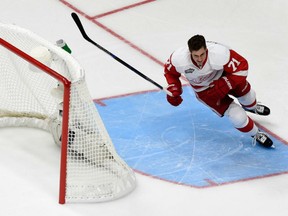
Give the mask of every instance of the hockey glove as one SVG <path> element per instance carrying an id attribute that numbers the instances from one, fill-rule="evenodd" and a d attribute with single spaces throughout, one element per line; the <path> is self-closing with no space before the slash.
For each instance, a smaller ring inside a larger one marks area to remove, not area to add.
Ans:
<path id="1" fill-rule="evenodd" d="M 223 98 L 229 93 L 229 91 L 233 89 L 233 83 L 225 76 L 224 76 L 219 79 L 214 81 L 210 84 L 210 88 L 209 90 L 211 95 L 216 96 L 222 99 Z"/>
<path id="2" fill-rule="evenodd" d="M 182 87 L 178 85 L 174 84 L 172 84 L 168 86 L 167 90 L 171 92 L 173 96 L 167 95 L 167 100 L 171 105 L 176 106 L 180 105 L 181 104 L 183 100 L 181 96 L 182 92 Z"/>

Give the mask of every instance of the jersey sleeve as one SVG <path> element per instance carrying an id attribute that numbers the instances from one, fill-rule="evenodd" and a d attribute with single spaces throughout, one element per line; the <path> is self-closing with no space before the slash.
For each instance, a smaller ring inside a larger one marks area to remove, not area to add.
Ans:
<path id="1" fill-rule="evenodd" d="M 248 74 L 248 63 L 246 59 L 233 50 L 230 50 L 230 57 L 228 63 L 223 66 L 224 72 L 224 76 L 226 76 L 233 85 L 233 87 L 240 83 L 245 82 Z"/>
<path id="2" fill-rule="evenodd" d="M 176 68 L 172 63 L 172 57 L 173 53 L 168 60 L 166 62 L 164 66 L 164 75 L 168 84 L 168 85 L 175 84 L 178 86 L 181 86 L 180 78 L 181 74 L 178 72 L 177 72 Z"/>
<path id="3" fill-rule="evenodd" d="M 248 63 L 246 59 L 233 50 L 230 50 L 230 57 L 228 63 L 224 65 L 224 71 L 228 73 L 232 73 L 235 75 L 241 75 L 246 74 L 244 73 L 248 71 Z"/>

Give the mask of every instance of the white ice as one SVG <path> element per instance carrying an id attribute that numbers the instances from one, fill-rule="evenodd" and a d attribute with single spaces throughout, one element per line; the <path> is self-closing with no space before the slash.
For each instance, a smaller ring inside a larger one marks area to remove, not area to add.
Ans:
<path id="1" fill-rule="evenodd" d="M 283 216 L 288 214 L 288 174 L 203 189 L 191 188 L 161 181 L 136 173 L 138 184 L 136 190 L 127 196 L 115 201 L 97 204 L 72 204 L 58 205 L 59 160 L 60 150 L 53 144 L 52 137 L 44 131 L 20 128 L 0 128 L 0 177 L 2 185 L 0 191 L 0 214 L 7 216 L 33 215 L 50 216 L 67 215 L 71 216 L 90 215 L 113 216 L 168 216 L 183 215 L 206 216 L 210 215 L 229 216 L 272 215 Z M 286 42 L 288 36 L 287 19 L 288 2 L 284 0 L 271 1 L 265 0 L 244 1 L 232 0 L 201 1 L 189 0 L 158 0 L 100 18 L 96 20 L 160 61 L 164 63 L 174 49 L 185 44 L 192 35 L 199 33 L 205 35 L 207 40 L 213 40 L 227 44 L 247 58 L 250 64 L 249 79 L 257 93 L 258 99 L 270 107 L 273 113 L 268 117 L 255 118 L 259 123 L 284 140 L 288 140 L 287 104 L 288 92 L 288 46 Z M 147 90 L 156 89 L 153 85 L 138 76 L 92 45 L 83 40 L 70 15 L 73 10 L 56 0 L 0 0 L 0 22 L 13 23 L 32 31 L 52 42 L 62 38 L 71 46 L 74 56 L 86 70 L 87 83 L 93 98 L 100 98 Z M 80 16 L 86 30 L 92 38 L 113 53 L 162 85 L 165 85 L 162 66 L 133 48 L 126 43 L 82 16 Z M 139 2 L 134 0 L 117 1 L 107 0 L 72 0 L 71 3 L 91 17 L 99 14 Z"/>

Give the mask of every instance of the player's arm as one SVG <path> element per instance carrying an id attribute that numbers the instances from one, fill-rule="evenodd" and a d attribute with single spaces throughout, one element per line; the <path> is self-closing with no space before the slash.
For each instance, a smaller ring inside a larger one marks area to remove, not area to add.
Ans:
<path id="1" fill-rule="evenodd" d="M 169 59 L 167 61 L 164 66 L 164 75 L 168 84 L 167 90 L 171 92 L 173 96 L 174 97 L 167 95 L 167 99 L 170 104 L 174 106 L 177 106 L 181 104 L 182 100 L 181 96 L 182 92 L 182 85 L 180 80 L 181 74 L 178 72 L 177 71 L 174 65 L 172 64 L 171 60 L 172 54 Z"/>
<path id="2" fill-rule="evenodd" d="M 230 54 L 228 62 L 223 67 L 224 72 L 222 77 L 217 80 L 216 80 L 211 84 L 222 98 L 223 97 L 231 90 L 235 89 L 238 85 L 244 83 L 242 82 L 246 82 L 246 80 L 248 73 L 248 63 L 246 59 L 233 50 L 229 50 Z"/>
<path id="3" fill-rule="evenodd" d="M 248 61 L 243 57 L 233 50 L 230 50 L 230 58 L 227 64 L 225 64 L 223 68 L 225 73 L 224 75 L 229 79 L 233 86 L 235 86 L 239 83 L 241 83 L 246 80 L 248 73 Z"/>

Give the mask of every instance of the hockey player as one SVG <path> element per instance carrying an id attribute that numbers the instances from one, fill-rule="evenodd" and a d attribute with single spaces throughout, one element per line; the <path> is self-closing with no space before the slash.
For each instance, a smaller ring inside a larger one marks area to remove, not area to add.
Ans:
<path id="1" fill-rule="evenodd" d="M 181 73 L 186 77 L 193 89 L 198 100 L 209 107 L 221 117 L 226 116 L 235 128 L 244 133 L 251 136 L 253 144 L 258 143 L 267 148 L 274 147 L 272 141 L 266 133 L 260 131 L 251 118 L 247 115 L 246 111 L 265 116 L 270 114 L 270 109 L 262 104 L 257 103 L 255 91 L 251 87 L 250 83 L 246 80 L 248 73 L 248 63 L 246 59 L 233 50 L 221 44 L 206 41 L 202 35 L 195 35 L 188 40 L 188 46 L 180 48 L 174 52 L 172 54 L 164 66 L 165 77 L 168 84 L 167 90 L 171 92 L 173 96 L 167 95 L 167 99 L 170 104 L 174 106 L 180 105 L 182 101 L 182 88 L 180 80 Z M 237 99 L 239 104 L 235 102 L 231 96 Z"/>

